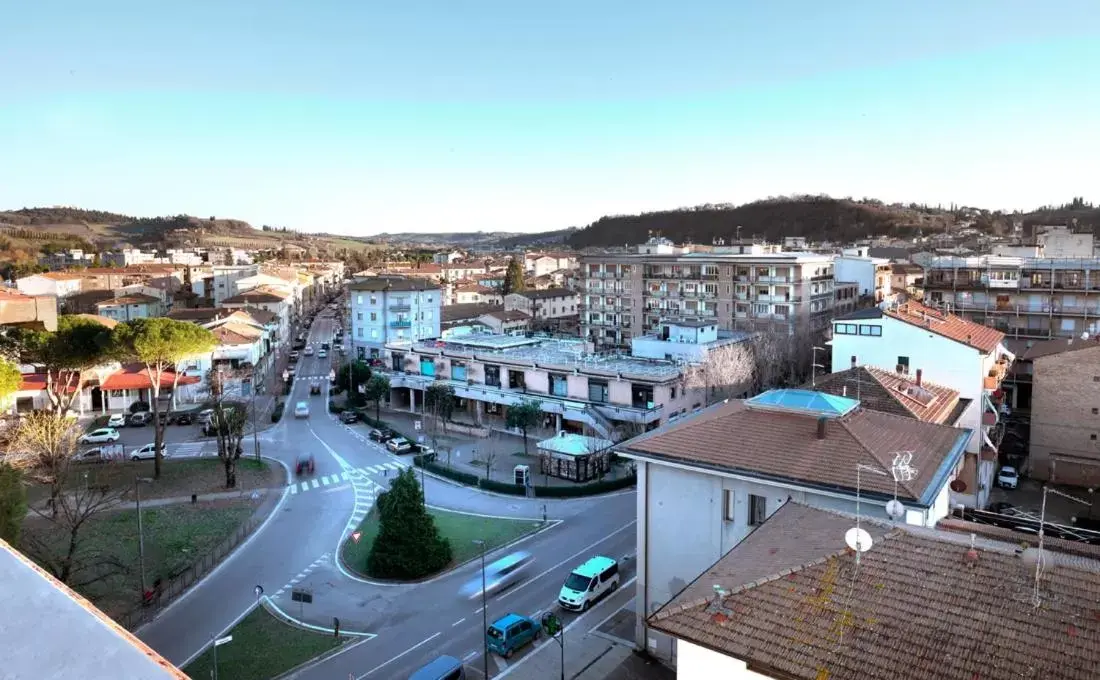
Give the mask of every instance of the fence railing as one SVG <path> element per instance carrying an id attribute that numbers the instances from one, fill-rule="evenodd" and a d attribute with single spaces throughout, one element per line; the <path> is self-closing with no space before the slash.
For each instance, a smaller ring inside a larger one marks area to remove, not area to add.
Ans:
<path id="1" fill-rule="evenodd" d="M 167 579 L 158 593 L 154 594 L 152 602 L 148 604 L 139 603 L 136 607 L 115 618 L 116 622 L 131 631 L 151 620 L 161 611 L 182 595 L 185 591 L 213 569 L 249 535 L 262 519 L 254 515 L 246 521 L 230 536 L 224 540 L 210 552 L 204 555 L 179 573 Z"/>

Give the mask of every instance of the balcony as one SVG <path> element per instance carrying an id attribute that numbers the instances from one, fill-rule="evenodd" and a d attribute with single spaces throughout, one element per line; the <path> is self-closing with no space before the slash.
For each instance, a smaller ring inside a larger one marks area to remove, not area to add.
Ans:
<path id="1" fill-rule="evenodd" d="M 643 424 L 649 424 L 660 419 L 663 412 L 663 405 L 650 408 L 640 408 L 628 405 L 613 404 L 605 402 L 592 402 L 585 400 L 533 392 L 525 390 L 504 388 L 466 381 L 448 380 L 413 373 L 387 372 L 392 387 L 403 387 L 422 390 L 434 383 L 445 383 L 453 387 L 457 397 L 494 403 L 507 406 L 516 405 L 527 399 L 535 399 L 541 402 L 543 411 L 549 413 L 557 413 L 570 420 L 575 420 L 591 424 L 595 418 L 584 412 L 594 410 L 605 418 Z"/>
<path id="2" fill-rule="evenodd" d="M 389 328 L 411 328 L 412 324 L 412 320 L 396 320 L 389 322 Z"/>
<path id="3" fill-rule="evenodd" d="M 388 306 L 388 310 L 395 312 L 406 312 L 411 310 L 411 306 L 406 302 L 400 302 L 398 303 L 393 303 Z"/>
<path id="4" fill-rule="evenodd" d="M 758 276 L 756 279 L 757 282 L 762 283 L 783 284 L 787 284 L 791 283 L 789 277 L 785 276 Z"/>

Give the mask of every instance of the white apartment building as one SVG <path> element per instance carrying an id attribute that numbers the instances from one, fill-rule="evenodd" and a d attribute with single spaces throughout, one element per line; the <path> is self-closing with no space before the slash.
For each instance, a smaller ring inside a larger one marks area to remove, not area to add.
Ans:
<path id="1" fill-rule="evenodd" d="M 45 272 L 22 277 L 16 281 L 17 289 L 25 295 L 34 296 L 49 295 L 61 299 L 81 292 L 83 277 L 73 273 L 63 272 Z"/>
<path id="2" fill-rule="evenodd" d="M 876 305 L 892 298 L 892 268 L 889 259 L 868 256 L 868 247 L 844 248 L 840 256 L 836 256 L 834 274 L 837 281 L 858 283 L 859 297 L 872 298 Z"/>
<path id="3" fill-rule="evenodd" d="M 835 303 L 833 255 L 781 251 L 780 247 L 748 243 L 719 246 L 675 246 L 663 239 L 652 239 L 631 254 L 586 255 L 581 258 L 580 273 L 581 314 L 580 320 L 583 337 L 599 346 L 629 346 L 631 338 L 656 332 L 663 321 L 716 321 L 722 330 L 793 332 L 798 328 L 813 332 L 827 329 Z"/>
<path id="4" fill-rule="evenodd" d="M 574 291 L 561 288 L 552 288 L 540 290 L 526 290 L 510 294 L 504 297 L 504 311 L 522 311 L 534 319 L 551 319 L 578 315 L 579 295 Z"/>
<path id="5" fill-rule="evenodd" d="M 949 487 L 960 467 L 971 431 L 864 409 L 858 400 L 806 390 L 772 390 L 745 400 L 727 400 L 683 420 L 619 444 L 615 452 L 637 462 L 637 517 L 636 646 L 675 664 L 677 655 L 674 638 L 650 628 L 646 620 L 782 507 L 792 503 L 854 514 L 859 496 L 860 511 L 869 517 L 929 528 L 949 513 Z M 888 516 L 887 503 L 898 500 L 898 511 Z M 897 455 L 902 449 L 912 453 L 904 463 Z M 904 479 L 895 486 L 893 469 Z"/>
<path id="6" fill-rule="evenodd" d="M 351 356 L 362 359 L 380 357 L 387 342 L 412 341 L 440 337 L 442 291 L 439 285 L 426 280 L 400 277 L 371 277 L 352 281 L 347 286 L 347 302 Z"/>
<path id="7" fill-rule="evenodd" d="M 916 377 L 918 369 L 928 380 L 958 391 L 959 398 L 970 402 L 956 422 L 976 434 L 969 442 L 967 467 L 975 471 L 973 477 L 964 477 L 969 487 L 953 496 L 953 502 L 973 507 L 985 507 L 994 474 L 998 448 L 1004 431 L 1002 409 L 1005 397 L 1003 381 L 1015 357 L 1004 345 L 1004 334 L 994 329 L 910 301 L 905 303 L 861 310 L 833 320 L 832 355 L 832 372 L 845 371 L 854 365 L 878 367 Z"/>
<path id="8" fill-rule="evenodd" d="M 213 300 L 214 306 L 221 306 L 223 301 L 236 295 L 241 292 L 235 285 L 238 280 L 248 277 L 254 276 L 259 273 L 259 265 L 215 265 L 212 267 L 213 279 L 211 285 L 211 289 L 206 295 Z"/>

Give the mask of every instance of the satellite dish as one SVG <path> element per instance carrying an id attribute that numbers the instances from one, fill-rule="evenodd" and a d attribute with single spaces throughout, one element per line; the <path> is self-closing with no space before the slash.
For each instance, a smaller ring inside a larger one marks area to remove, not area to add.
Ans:
<path id="1" fill-rule="evenodd" d="M 904 505 L 899 501 L 895 499 L 890 501 L 886 505 L 886 512 L 888 516 L 895 520 L 901 519 L 905 513 Z"/>
<path id="2" fill-rule="evenodd" d="M 1084 340 L 1088 340 L 1090 336 L 1089 332 L 1088 331 L 1084 331 L 1081 335 L 1081 339 Z"/>
<path id="3" fill-rule="evenodd" d="M 953 491 L 957 493 L 965 492 L 968 487 L 965 481 L 961 479 L 955 479 L 950 483 L 949 488 Z"/>
<path id="4" fill-rule="evenodd" d="M 872 544 L 872 539 L 870 535 L 866 530 L 857 527 L 848 530 L 845 535 L 845 542 L 849 548 L 858 553 L 865 552 L 871 548 Z"/>

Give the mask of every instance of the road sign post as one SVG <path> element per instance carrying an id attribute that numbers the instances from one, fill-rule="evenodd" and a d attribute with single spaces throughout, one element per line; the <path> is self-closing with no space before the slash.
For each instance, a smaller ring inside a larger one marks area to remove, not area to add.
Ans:
<path id="1" fill-rule="evenodd" d="M 231 635 L 226 635 L 225 637 L 219 638 L 214 637 L 213 642 L 213 660 L 212 677 L 217 680 L 218 674 L 217 648 L 232 641 L 234 637 Z"/>

